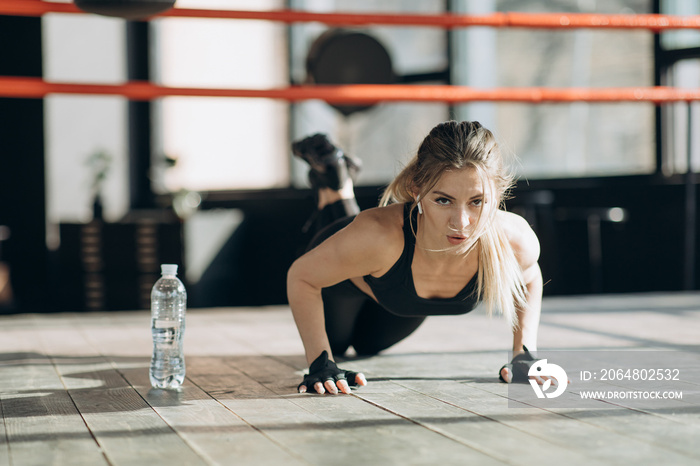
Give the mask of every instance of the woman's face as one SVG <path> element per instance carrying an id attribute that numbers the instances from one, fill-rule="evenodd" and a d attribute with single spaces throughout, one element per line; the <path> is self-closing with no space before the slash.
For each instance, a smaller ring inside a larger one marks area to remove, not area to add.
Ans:
<path id="1" fill-rule="evenodd" d="M 465 169 L 445 171 L 435 186 L 421 201 L 423 211 L 419 225 L 419 237 L 424 248 L 439 250 L 450 249 L 467 243 L 474 231 L 482 209 L 488 201 L 480 178 L 476 169 L 470 167 Z"/>

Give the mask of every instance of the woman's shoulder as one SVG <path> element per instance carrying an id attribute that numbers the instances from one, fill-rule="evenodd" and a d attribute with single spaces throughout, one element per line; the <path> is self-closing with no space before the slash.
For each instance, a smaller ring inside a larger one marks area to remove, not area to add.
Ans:
<path id="1" fill-rule="evenodd" d="M 403 238 L 404 204 L 392 204 L 387 206 L 371 208 L 363 211 L 358 214 L 353 223 L 356 224 L 357 229 L 365 231 L 373 236 L 378 240 L 383 239 L 387 240 Z"/>
<path id="2" fill-rule="evenodd" d="M 538 261 L 540 251 L 540 246 L 538 238 L 526 220 L 522 217 L 514 213 L 500 210 L 498 210 L 496 219 L 514 251 L 521 266 L 527 266 Z"/>
<path id="3" fill-rule="evenodd" d="M 367 221 L 372 221 L 377 222 L 386 227 L 394 227 L 398 221 L 398 227 L 401 227 L 403 223 L 404 213 L 404 204 L 400 203 L 395 203 L 385 206 L 375 207 L 361 211 L 357 218 L 363 217 Z"/>
<path id="4" fill-rule="evenodd" d="M 364 210 L 356 216 L 352 223 L 332 237 L 327 243 L 334 245 L 336 255 L 342 255 L 347 262 L 361 262 L 366 270 L 363 271 L 362 275 L 372 274 L 376 276 L 385 274 L 402 254 L 404 245 L 402 225 L 403 221 L 403 207 L 392 205 Z"/>

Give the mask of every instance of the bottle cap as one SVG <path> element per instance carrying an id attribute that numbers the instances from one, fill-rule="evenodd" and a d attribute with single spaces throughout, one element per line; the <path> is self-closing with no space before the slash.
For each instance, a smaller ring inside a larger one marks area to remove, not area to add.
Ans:
<path id="1" fill-rule="evenodd" d="M 162 264 L 161 267 L 161 271 L 162 275 L 177 275 L 178 264 Z"/>

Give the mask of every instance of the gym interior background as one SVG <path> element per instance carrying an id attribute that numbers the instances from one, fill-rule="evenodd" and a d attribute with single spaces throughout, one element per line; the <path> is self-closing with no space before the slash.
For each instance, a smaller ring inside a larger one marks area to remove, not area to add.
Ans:
<path id="1" fill-rule="evenodd" d="M 190 295 L 189 307 L 285 304 L 285 272 L 306 240 L 300 231 L 315 207 L 303 164 L 291 158 L 290 141 L 321 131 L 365 164 L 356 190 L 361 207 L 375 206 L 383 187 L 413 153 L 430 127 L 445 119 L 478 120 L 494 131 L 520 179 L 507 208 L 526 217 L 540 236 L 545 295 L 698 290 L 697 223 L 700 115 L 697 103 L 563 103 L 538 105 L 519 103 L 385 103 L 367 107 L 329 105 L 320 101 L 287 102 L 267 99 L 166 97 L 149 103 L 113 96 L 50 95 L 42 99 L 0 98 L 0 312 L 33 312 L 144 309 L 160 263 L 178 262 Z M 624 87 L 666 85 L 681 88 L 700 88 L 700 30 L 667 31 L 579 29 L 453 28 L 379 26 L 338 29 L 321 24 L 167 17 L 144 22 L 82 14 L 48 14 L 41 17 L 0 16 L 0 49 L 0 75 L 38 77 L 57 82 L 114 83 L 142 79 L 169 86 L 265 89 L 303 83 L 440 83 L 479 87 Z M 419 0 L 177 0 L 177 7 L 416 13 L 558 12 L 700 14 L 700 4 L 678 0 L 459 0 L 426 2 Z"/>

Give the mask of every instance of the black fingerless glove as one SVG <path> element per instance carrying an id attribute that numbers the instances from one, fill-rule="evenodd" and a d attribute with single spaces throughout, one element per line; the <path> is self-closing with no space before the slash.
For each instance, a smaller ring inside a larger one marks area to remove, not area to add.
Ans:
<path id="1" fill-rule="evenodd" d="M 524 352 L 515 356 L 509 364 L 505 364 L 499 371 L 499 378 L 502 382 L 506 382 L 501 375 L 502 370 L 507 367 L 510 369 L 512 376 L 511 383 L 528 383 L 529 378 L 528 373 L 530 368 L 537 359 L 530 353 L 526 347 L 523 347 Z"/>
<path id="2" fill-rule="evenodd" d="M 357 372 L 347 371 L 338 368 L 335 362 L 330 360 L 327 351 L 324 350 L 318 358 L 311 363 L 309 370 L 309 374 L 305 374 L 302 382 L 297 389 L 303 385 L 307 387 L 307 390 L 315 390 L 314 386 L 318 381 L 322 384 L 330 379 L 334 384 L 340 380 L 346 380 L 349 386 L 354 386 L 358 385 L 356 381 Z"/>

